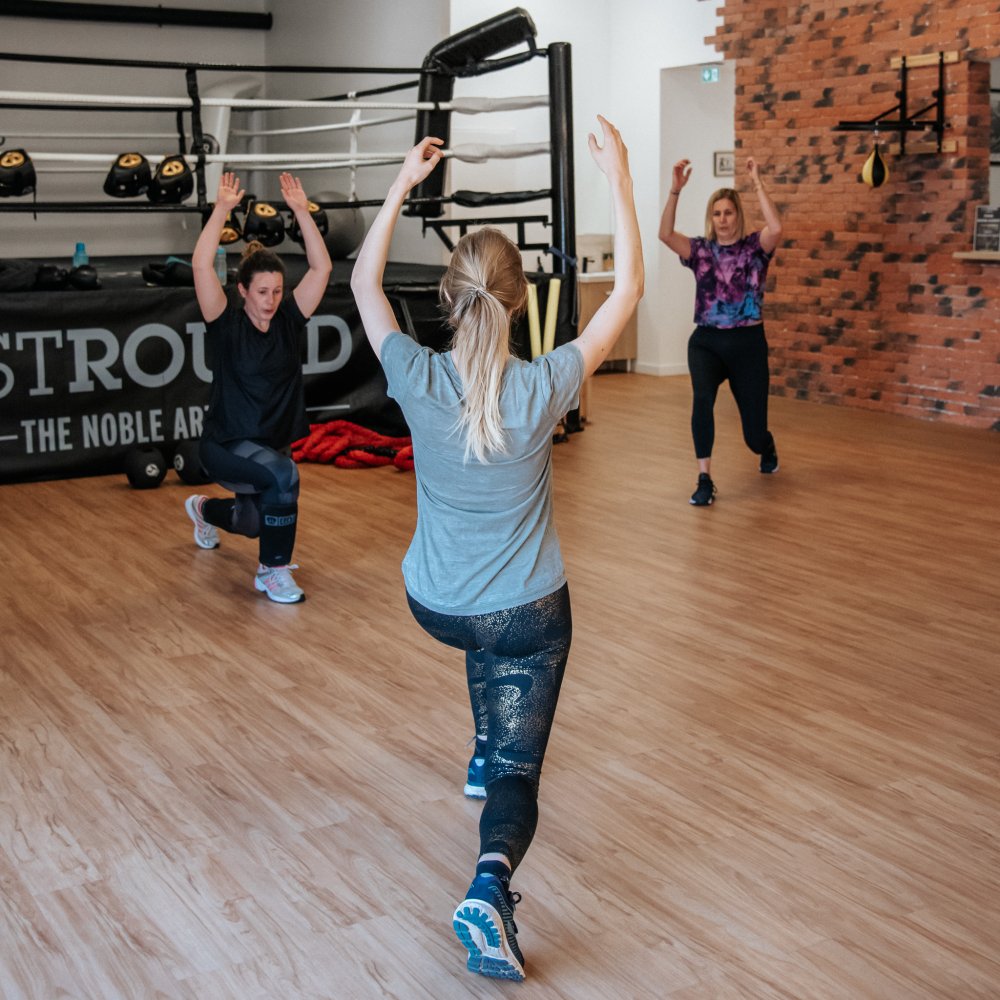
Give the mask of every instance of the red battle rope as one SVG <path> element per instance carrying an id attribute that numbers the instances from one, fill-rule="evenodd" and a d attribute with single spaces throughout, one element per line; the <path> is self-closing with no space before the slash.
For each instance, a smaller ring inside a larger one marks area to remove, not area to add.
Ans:
<path id="1" fill-rule="evenodd" d="M 326 423 L 311 425 L 310 434 L 292 445 L 292 457 L 297 462 L 331 463 L 340 468 L 365 468 L 392 465 L 403 471 L 411 471 L 413 467 L 413 451 L 410 437 L 389 437 L 344 420 L 334 420 Z"/>

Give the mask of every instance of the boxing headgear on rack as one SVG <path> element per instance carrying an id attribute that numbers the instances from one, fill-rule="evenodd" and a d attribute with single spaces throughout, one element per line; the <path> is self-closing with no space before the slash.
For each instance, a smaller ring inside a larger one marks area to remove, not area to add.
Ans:
<path id="1" fill-rule="evenodd" d="M 329 227 L 329 221 L 326 213 L 316 202 L 308 201 L 308 210 L 321 235 L 326 235 Z M 292 214 L 288 230 L 289 237 L 299 245 L 303 245 L 304 241 L 296 217 Z"/>
<path id="2" fill-rule="evenodd" d="M 36 175 L 34 167 L 27 153 L 22 149 L 13 149 L 0 152 L 0 197 L 18 196 L 31 193 L 35 191 Z"/>
<path id="3" fill-rule="evenodd" d="M 274 206 L 265 202 L 253 201 L 248 208 L 244 224 L 243 237 L 246 242 L 257 240 L 266 247 L 272 247 L 281 243 L 284 238 L 285 228 L 283 218 Z"/>
<path id="4" fill-rule="evenodd" d="M 103 189 L 105 193 L 113 197 L 123 198 L 139 196 L 146 193 L 151 183 L 151 172 L 149 162 L 141 153 L 127 152 L 119 155 L 113 164 L 105 180 Z"/>
<path id="5" fill-rule="evenodd" d="M 222 228 L 219 241 L 220 245 L 229 245 L 239 240 L 242 235 L 242 229 L 238 216 L 233 212 L 229 212 L 227 216 Z"/>
<path id="6" fill-rule="evenodd" d="M 157 204 L 178 204 L 191 194 L 194 186 L 193 175 L 183 156 L 171 155 L 160 161 L 148 189 L 147 194 L 150 201 Z"/>

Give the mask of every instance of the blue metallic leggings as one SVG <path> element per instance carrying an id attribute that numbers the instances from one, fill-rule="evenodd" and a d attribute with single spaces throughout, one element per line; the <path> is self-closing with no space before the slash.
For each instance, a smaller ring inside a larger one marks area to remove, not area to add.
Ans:
<path id="1" fill-rule="evenodd" d="M 480 853 L 504 853 L 516 869 L 533 838 L 538 819 L 537 799 L 540 774 L 571 642 L 572 624 L 568 585 L 559 590 L 528 604 L 481 615 L 455 616 L 433 612 L 408 595 L 410 609 L 418 623 L 435 639 L 466 652 L 467 679 L 477 735 L 486 737 L 486 800 L 480 819 Z"/>

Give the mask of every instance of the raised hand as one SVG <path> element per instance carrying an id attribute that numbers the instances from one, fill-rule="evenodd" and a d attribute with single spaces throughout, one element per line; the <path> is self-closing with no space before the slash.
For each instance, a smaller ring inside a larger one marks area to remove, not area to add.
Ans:
<path id="1" fill-rule="evenodd" d="M 749 157 L 746 162 L 746 168 L 751 178 L 752 182 L 756 185 L 759 181 L 759 166 L 757 162 L 753 157 Z"/>
<path id="2" fill-rule="evenodd" d="M 293 212 L 300 209 L 308 210 L 309 200 L 302 186 L 300 179 L 287 172 L 280 174 L 280 184 L 282 196 L 285 203 Z"/>
<path id="3" fill-rule="evenodd" d="M 436 137 L 426 137 L 409 151 L 400 169 L 397 179 L 399 183 L 403 184 L 407 192 L 416 186 L 430 175 L 442 158 L 442 152 L 438 147 L 443 146 L 443 140 Z"/>
<path id="4" fill-rule="evenodd" d="M 600 169 L 611 179 L 618 177 L 630 177 L 627 149 L 617 128 L 602 116 L 597 116 L 602 128 L 602 140 L 600 145 L 594 133 L 588 133 L 588 144 L 592 157 Z"/>
<path id="5" fill-rule="evenodd" d="M 245 193 L 240 186 L 239 178 L 233 172 L 225 172 L 220 179 L 216 201 L 216 205 L 223 205 L 228 212 L 239 205 Z"/>
<path id="6" fill-rule="evenodd" d="M 682 159 L 675 164 L 672 171 L 672 179 L 671 190 L 679 192 L 687 183 L 692 171 L 690 161 L 686 159 Z"/>

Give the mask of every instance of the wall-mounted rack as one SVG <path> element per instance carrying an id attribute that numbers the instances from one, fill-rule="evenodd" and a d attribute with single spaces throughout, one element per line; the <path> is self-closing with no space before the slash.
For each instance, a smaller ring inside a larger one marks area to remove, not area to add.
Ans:
<path id="1" fill-rule="evenodd" d="M 842 121 L 833 127 L 834 131 L 900 132 L 900 142 L 889 150 L 896 155 L 907 154 L 907 133 L 932 131 L 936 138 L 932 142 L 910 143 L 910 153 L 947 153 L 957 151 L 957 141 L 944 139 L 944 132 L 947 125 L 945 118 L 945 65 L 959 62 L 960 54 L 956 51 L 894 57 L 889 65 L 899 71 L 898 103 L 871 119 Z M 938 87 L 933 91 L 934 101 L 915 111 L 908 111 L 908 77 L 910 70 L 938 67 Z M 929 112 L 933 112 L 933 117 L 921 118 Z"/>

